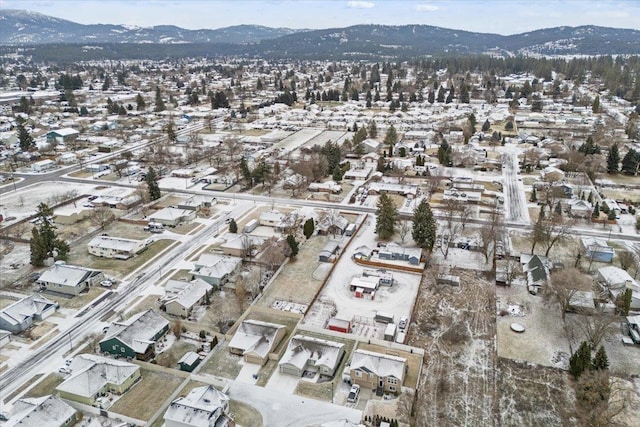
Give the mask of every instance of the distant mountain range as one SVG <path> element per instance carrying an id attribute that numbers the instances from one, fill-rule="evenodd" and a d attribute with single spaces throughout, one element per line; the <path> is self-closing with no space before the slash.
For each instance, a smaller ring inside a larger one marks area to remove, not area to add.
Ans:
<path id="1" fill-rule="evenodd" d="M 382 25 L 359 25 L 343 28 L 315 30 L 300 30 L 249 25 L 234 26 L 213 30 L 189 30 L 169 25 L 144 28 L 121 25 L 85 25 L 28 11 L 18 10 L 0 10 L 0 45 L 36 45 L 51 44 L 64 47 L 66 54 L 73 50 L 69 45 L 79 45 L 74 49 L 87 56 L 86 45 L 104 45 L 90 55 L 106 57 L 120 56 L 124 57 L 185 56 L 200 54 L 205 56 L 226 55 L 241 55 L 283 58 L 354 58 L 407 57 L 423 55 L 492 53 L 504 56 L 537 54 L 550 55 L 640 54 L 640 31 L 593 26 L 559 27 L 506 36 L 495 34 L 470 32 L 423 25 L 386 26 Z M 140 44 L 155 45 L 141 48 Z M 34 51 L 44 51 L 36 47 Z"/>

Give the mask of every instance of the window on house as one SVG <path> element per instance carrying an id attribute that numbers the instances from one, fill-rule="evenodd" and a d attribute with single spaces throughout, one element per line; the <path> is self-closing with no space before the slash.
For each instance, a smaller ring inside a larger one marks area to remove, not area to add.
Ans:
<path id="1" fill-rule="evenodd" d="M 121 352 L 124 353 L 125 351 L 125 349 L 123 348 L 121 348 Z"/>
<path id="2" fill-rule="evenodd" d="M 356 370 L 357 371 L 353 371 L 355 372 L 355 376 L 358 378 L 361 378 L 362 377 L 362 373 L 360 371 Z"/>
<path id="3" fill-rule="evenodd" d="M 397 385 L 398 384 L 398 380 L 397 379 L 392 377 L 388 377 L 387 380 L 388 383 L 391 384 Z"/>
<path id="4" fill-rule="evenodd" d="M 396 391 L 396 387 L 394 386 L 389 386 L 389 390 L 392 392 L 395 392 Z"/>

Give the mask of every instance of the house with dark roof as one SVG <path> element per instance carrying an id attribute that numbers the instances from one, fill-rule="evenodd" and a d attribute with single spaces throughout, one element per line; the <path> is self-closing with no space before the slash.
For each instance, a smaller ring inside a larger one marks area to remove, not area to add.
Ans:
<path id="1" fill-rule="evenodd" d="M 527 276 L 527 288 L 530 293 L 536 295 L 540 292 L 540 289 L 546 285 L 550 276 L 548 259 L 542 256 L 526 254 L 521 254 L 521 262 L 523 270 Z"/>
<path id="2" fill-rule="evenodd" d="M 160 315 L 149 309 L 133 316 L 125 321 L 112 323 L 105 335 L 99 344 L 101 352 L 113 355 L 115 357 L 124 357 L 132 359 L 137 359 L 145 361 L 149 360 L 155 356 L 155 345 L 158 340 L 168 332 L 169 328 L 169 321 Z"/>

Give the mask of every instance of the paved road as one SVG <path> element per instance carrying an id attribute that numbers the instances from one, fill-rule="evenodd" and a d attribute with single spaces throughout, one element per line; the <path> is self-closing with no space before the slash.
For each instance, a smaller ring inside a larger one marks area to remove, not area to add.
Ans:
<path id="1" fill-rule="evenodd" d="M 186 235 L 188 240 L 178 245 L 173 249 L 153 260 L 153 264 L 140 273 L 134 272 L 129 276 L 136 275 L 132 278 L 127 278 L 120 286 L 117 291 L 89 310 L 82 316 L 68 329 L 57 335 L 44 346 L 34 352 L 21 363 L 0 375 L 0 389 L 4 397 L 32 376 L 39 367 L 39 364 L 69 345 L 69 341 L 84 340 L 88 334 L 98 329 L 98 323 L 107 319 L 115 312 L 125 309 L 134 297 L 142 293 L 146 288 L 155 284 L 161 278 L 163 270 L 168 273 L 191 250 L 201 247 L 210 238 L 225 226 L 224 218 L 220 218 L 195 235 Z M 252 206 L 251 202 L 238 202 L 227 216 L 239 216 Z"/>
<path id="2" fill-rule="evenodd" d="M 502 170 L 504 194 L 505 220 L 510 222 L 526 224 L 530 224 L 530 219 L 525 198 L 524 186 L 519 175 L 519 167 L 516 153 L 510 152 L 505 152 L 502 156 Z"/>

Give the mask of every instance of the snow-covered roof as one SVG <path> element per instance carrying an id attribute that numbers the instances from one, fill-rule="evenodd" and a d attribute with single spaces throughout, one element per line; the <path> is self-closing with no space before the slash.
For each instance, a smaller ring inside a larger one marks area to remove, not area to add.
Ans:
<path id="1" fill-rule="evenodd" d="M 18 325 L 24 322 L 26 318 L 31 318 L 42 315 L 43 312 L 53 306 L 57 306 L 57 303 L 46 298 L 40 295 L 33 294 L 11 304 L 0 311 L 0 316 L 6 324 Z"/>
<path id="2" fill-rule="evenodd" d="M 76 411 L 74 408 L 56 396 L 49 395 L 36 398 L 23 398 L 16 401 L 13 406 L 9 420 L 2 425 L 5 427 L 39 427 L 53 425 L 65 425 L 68 420 L 72 418 Z"/>
<path id="3" fill-rule="evenodd" d="M 228 409 L 229 399 L 227 395 L 217 390 L 212 385 L 194 388 L 186 397 L 179 397 L 170 404 L 164 416 L 165 420 L 174 422 L 180 425 L 198 427 L 222 427 L 228 425 L 228 420 L 224 412 Z"/>
<path id="4" fill-rule="evenodd" d="M 275 341 L 278 331 L 285 328 L 285 326 L 277 324 L 255 320 L 244 320 L 240 325 L 238 329 L 229 343 L 228 347 L 242 350 L 244 355 L 252 351 L 264 358 L 277 344 Z"/>
<path id="5" fill-rule="evenodd" d="M 626 283 L 635 283 L 634 279 L 624 270 L 620 268 L 613 266 L 606 266 L 598 269 L 598 273 L 605 282 L 609 287 L 620 287 L 625 286 Z"/>
<path id="6" fill-rule="evenodd" d="M 399 379 L 404 378 L 405 366 L 407 361 L 405 358 L 394 356 L 359 349 L 354 351 L 351 361 L 351 369 L 362 370 L 373 373 L 380 377 L 393 377 Z"/>
<path id="7" fill-rule="evenodd" d="M 196 280 L 189 282 L 188 286 L 181 291 L 166 302 L 165 304 L 176 303 L 186 308 L 190 308 L 203 298 L 207 292 L 208 292 L 212 289 L 211 285 L 202 280 Z"/>
<path id="8" fill-rule="evenodd" d="M 122 322 L 114 322 L 109 328 L 104 338 L 101 342 L 116 338 L 131 348 L 137 353 L 144 353 L 148 347 L 154 343 L 153 338 L 163 328 L 168 327 L 169 323 L 165 318 L 150 309 L 137 314 Z"/>
<path id="9" fill-rule="evenodd" d="M 190 351 L 186 353 L 185 353 L 182 358 L 178 361 L 178 365 L 179 364 L 193 365 L 199 358 L 199 355 L 195 352 L 194 351 Z"/>
<path id="10" fill-rule="evenodd" d="M 130 252 L 135 252 L 139 250 L 144 246 L 144 242 L 137 240 L 116 237 L 104 236 L 96 236 L 89 242 L 88 246 L 97 248 L 123 251 Z"/>
<path id="11" fill-rule="evenodd" d="M 314 366 L 325 366 L 333 370 L 339 361 L 344 344 L 322 339 L 301 335 L 295 335 L 291 339 L 285 352 L 279 364 L 290 364 L 300 369 L 304 368 L 309 360 L 315 361 Z"/>
<path id="12" fill-rule="evenodd" d="M 84 268 L 86 267 L 63 264 L 56 263 L 41 274 L 37 281 L 39 283 L 48 283 L 63 286 L 70 286 L 74 287 L 85 280 L 89 277 L 100 273 L 99 270 Z"/>
<path id="13" fill-rule="evenodd" d="M 201 255 L 195 263 L 197 274 L 204 276 L 220 279 L 235 271 L 242 261 L 240 258 L 206 253 Z"/>
<path id="14" fill-rule="evenodd" d="M 135 373 L 140 368 L 136 365 L 131 363 L 90 354 L 82 354 L 75 357 L 70 366 L 73 374 L 56 388 L 57 390 L 85 397 L 93 398 L 98 393 L 108 384 L 115 385 L 121 385 Z"/>

